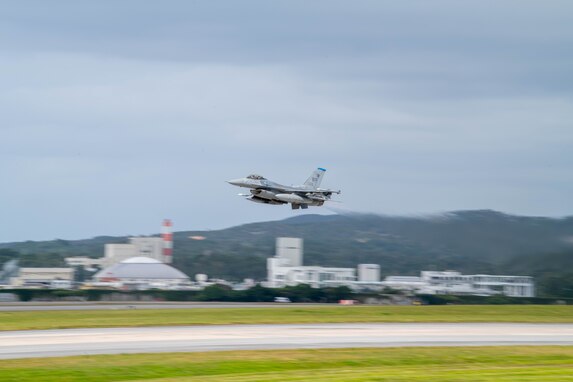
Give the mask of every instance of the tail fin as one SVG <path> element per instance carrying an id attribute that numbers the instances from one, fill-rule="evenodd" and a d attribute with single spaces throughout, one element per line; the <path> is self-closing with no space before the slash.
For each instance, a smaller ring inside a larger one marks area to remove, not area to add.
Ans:
<path id="1" fill-rule="evenodd" d="M 323 168 L 317 168 L 305 182 L 304 185 L 307 186 L 317 188 L 320 186 L 323 177 L 326 170 Z"/>

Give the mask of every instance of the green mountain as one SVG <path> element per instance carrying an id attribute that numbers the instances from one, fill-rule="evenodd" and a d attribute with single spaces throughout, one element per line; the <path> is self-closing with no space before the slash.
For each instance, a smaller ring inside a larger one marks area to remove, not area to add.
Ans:
<path id="1" fill-rule="evenodd" d="M 273 255 L 275 238 L 281 236 L 303 237 L 304 241 L 304 264 L 340 267 L 354 267 L 360 263 L 373 263 L 380 264 L 383 275 L 416 275 L 421 270 L 438 270 L 453 269 L 468 273 L 516 274 L 535 276 L 542 292 L 555 295 L 573 294 L 573 268 L 573 217 L 561 218 L 530 217 L 509 215 L 489 210 L 451 212 L 439 215 L 415 217 L 403 217 L 357 214 L 341 215 L 303 215 L 279 221 L 255 223 L 214 231 L 190 231 L 174 233 L 174 265 L 189 275 L 205 273 L 212 277 L 236 280 L 248 277 L 263 280 L 266 273 L 266 258 Z M 92 239 L 72 241 L 57 240 L 40 242 L 0 243 L 0 262 L 18 255 L 23 266 L 53 266 L 63 264 L 63 257 L 83 255 L 98 257 L 103 255 L 104 244 L 127 242 L 126 237 L 97 237 Z M 194 240 L 190 236 L 204 236 L 205 240 Z"/>

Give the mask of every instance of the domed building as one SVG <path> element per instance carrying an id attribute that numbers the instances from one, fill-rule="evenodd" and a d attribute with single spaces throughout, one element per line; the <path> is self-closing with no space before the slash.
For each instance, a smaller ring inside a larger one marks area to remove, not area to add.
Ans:
<path id="1" fill-rule="evenodd" d="M 177 289 L 180 287 L 189 285 L 190 280 L 188 276 L 171 266 L 154 259 L 147 257 L 132 257 L 102 270 L 95 274 L 93 278 L 96 283 L 111 283 L 132 289 L 148 289 L 152 288 L 165 289 Z"/>

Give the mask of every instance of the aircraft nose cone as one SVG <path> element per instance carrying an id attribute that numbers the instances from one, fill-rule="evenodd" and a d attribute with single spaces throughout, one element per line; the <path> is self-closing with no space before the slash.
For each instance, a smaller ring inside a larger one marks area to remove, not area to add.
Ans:
<path id="1" fill-rule="evenodd" d="M 243 182 L 242 179 L 235 179 L 231 180 L 228 180 L 227 183 L 228 183 L 235 186 L 241 186 Z"/>

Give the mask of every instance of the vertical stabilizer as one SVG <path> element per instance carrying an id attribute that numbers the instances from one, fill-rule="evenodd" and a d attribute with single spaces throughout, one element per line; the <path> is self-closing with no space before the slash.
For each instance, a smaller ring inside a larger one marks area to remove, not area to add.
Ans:
<path id="1" fill-rule="evenodd" d="M 323 177 L 326 170 L 323 168 L 317 168 L 305 182 L 304 185 L 307 186 L 315 188 L 319 188 Z"/>

